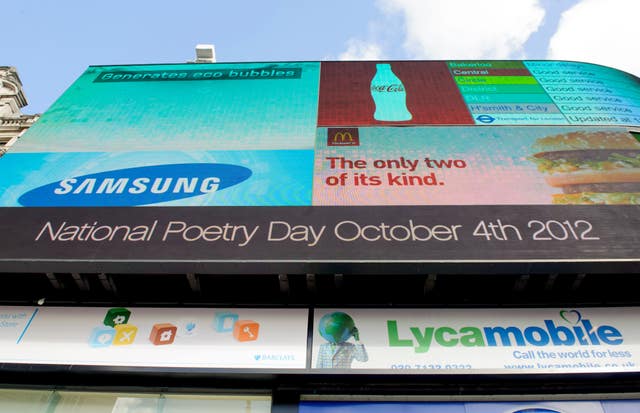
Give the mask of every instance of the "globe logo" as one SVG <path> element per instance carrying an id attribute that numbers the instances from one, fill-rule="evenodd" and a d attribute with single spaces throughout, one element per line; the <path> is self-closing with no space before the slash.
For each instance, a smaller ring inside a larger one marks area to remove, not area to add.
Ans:
<path id="1" fill-rule="evenodd" d="M 354 320 L 347 314 L 343 312 L 333 312 L 325 315 L 320 319 L 318 327 L 319 332 L 322 337 L 329 342 L 334 344 L 346 342 L 352 335 L 355 324 Z"/>

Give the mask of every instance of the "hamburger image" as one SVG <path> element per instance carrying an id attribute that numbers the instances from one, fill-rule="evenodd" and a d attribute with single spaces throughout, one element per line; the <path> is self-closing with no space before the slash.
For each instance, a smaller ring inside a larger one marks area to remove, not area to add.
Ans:
<path id="1" fill-rule="evenodd" d="M 539 151 L 529 158 L 536 163 L 539 171 L 545 174 L 546 182 L 551 186 L 561 189 L 562 193 L 553 195 L 553 204 L 640 204 L 640 141 L 625 131 L 577 131 L 540 138 L 534 143 L 534 150 Z"/>

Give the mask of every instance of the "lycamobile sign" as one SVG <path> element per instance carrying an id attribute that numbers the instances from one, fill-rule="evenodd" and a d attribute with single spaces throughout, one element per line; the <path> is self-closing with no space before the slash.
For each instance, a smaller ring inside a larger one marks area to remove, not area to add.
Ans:
<path id="1" fill-rule="evenodd" d="M 615 346 L 623 344 L 623 337 L 621 333 L 616 327 L 609 325 L 594 325 L 589 319 L 583 319 L 582 314 L 576 310 L 561 310 L 559 314 L 561 321 L 559 322 L 549 319 L 542 320 L 540 324 L 521 327 L 510 325 L 466 326 L 456 328 L 449 326 L 410 326 L 408 332 L 399 330 L 397 320 L 387 320 L 387 330 L 389 347 L 414 347 L 415 353 L 425 353 L 429 351 L 433 344 L 444 347 L 488 347 L 535 346 L 539 347 L 554 346 L 589 346 L 608 345 Z"/>
<path id="2" fill-rule="evenodd" d="M 365 370 L 395 374 L 413 373 L 418 374 L 479 374 L 636 372 L 640 370 L 640 329 L 637 321 L 640 316 L 640 308 L 552 309 L 547 308 L 529 309 L 316 309 L 314 313 L 314 334 L 312 356 L 313 369 L 354 370 Z M 341 326 L 340 341 L 335 343 L 324 334 Z M 332 316 L 336 321 L 327 326 L 322 321 Z"/>

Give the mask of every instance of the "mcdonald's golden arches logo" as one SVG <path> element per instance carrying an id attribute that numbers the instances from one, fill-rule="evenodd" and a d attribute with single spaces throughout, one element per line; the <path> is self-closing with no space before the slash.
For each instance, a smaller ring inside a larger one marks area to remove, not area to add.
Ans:
<path id="1" fill-rule="evenodd" d="M 358 128 L 328 128 L 327 141 L 327 146 L 359 146 L 359 132 Z"/>

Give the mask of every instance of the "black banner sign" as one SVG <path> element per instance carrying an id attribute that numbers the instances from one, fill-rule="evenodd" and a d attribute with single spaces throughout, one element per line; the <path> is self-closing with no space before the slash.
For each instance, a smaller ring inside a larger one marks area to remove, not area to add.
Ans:
<path id="1" fill-rule="evenodd" d="M 444 271 L 450 272 L 525 271 L 608 271 L 638 269 L 640 261 L 640 209 L 636 206 L 460 206 L 354 207 L 149 207 L 127 208 L 0 208 L 0 268 L 4 271 L 135 272 L 200 272 L 229 273 L 330 272 L 353 271 L 376 272 L 398 271 L 413 272 Z"/>

